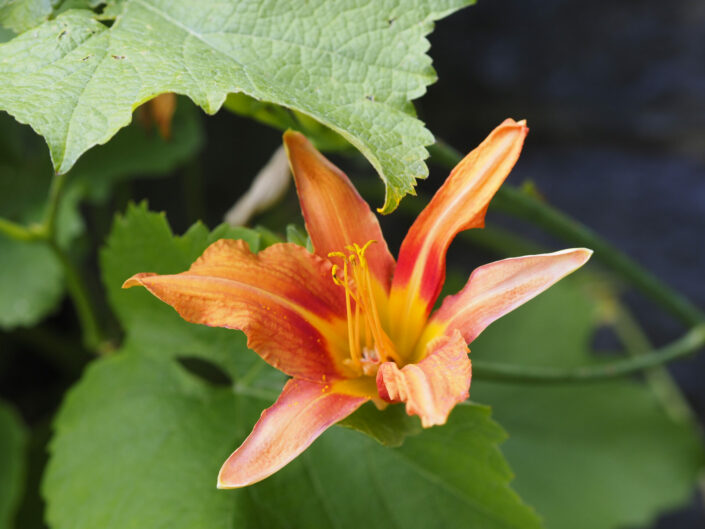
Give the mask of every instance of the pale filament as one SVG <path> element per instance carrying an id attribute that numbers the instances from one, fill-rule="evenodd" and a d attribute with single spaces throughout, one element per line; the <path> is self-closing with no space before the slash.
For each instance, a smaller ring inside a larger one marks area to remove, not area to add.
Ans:
<path id="1" fill-rule="evenodd" d="M 390 339 L 382 327 L 373 291 L 373 286 L 365 253 L 369 246 L 376 241 L 371 240 L 361 247 L 356 244 L 346 246 L 348 256 L 342 252 L 330 252 L 328 257 L 340 257 L 343 261 L 342 272 L 342 280 L 338 275 L 341 269 L 339 265 L 334 265 L 331 272 L 336 285 L 342 286 L 345 290 L 350 361 L 353 367 L 358 373 L 373 374 L 378 364 L 391 359 L 399 363 L 400 359 Z M 360 327 L 361 321 L 364 325 L 364 347 L 361 348 L 361 338 Z M 354 312 L 351 303 L 354 302 Z"/>

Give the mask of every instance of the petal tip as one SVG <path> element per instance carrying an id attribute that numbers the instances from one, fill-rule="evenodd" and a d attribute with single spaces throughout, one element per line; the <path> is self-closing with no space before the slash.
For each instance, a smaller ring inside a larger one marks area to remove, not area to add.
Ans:
<path id="1" fill-rule="evenodd" d="M 231 489 L 240 488 L 247 485 L 249 483 L 239 483 L 233 480 L 230 480 L 224 477 L 225 472 L 228 465 L 228 461 L 226 461 L 221 468 L 218 475 L 217 480 L 216 488 L 220 490 L 227 490 Z"/>
<path id="2" fill-rule="evenodd" d="M 146 277 L 150 277 L 158 274 L 152 273 L 138 273 L 129 278 L 123 283 L 121 288 L 125 289 L 130 288 L 136 286 L 144 286 L 142 279 Z"/>
<path id="3" fill-rule="evenodd" d="M 298 148 L 307 146 L 309 144 L 309 140 L 301 132 L 291 129 L 289 129 L 283 133 L 283 143 L 288 156 L 290 155 L 290 150 L 298 147 Z"/>
<path id="4" fill-rule="evenodd" d="M 216 485 L 217 489 L 224 490 L 242 488 L 251 485 L 260 481 L 271 475 L 271 472 L 263 476 L 261 475 L 243 473 L 244 464 L 238 460 L 236 464 L 236 459 L 239 449 L 232 453 L 221 467 L 218 474 Z"/>
<path id="5" fill-rule="evenodd" d="M 581 263 L 580 261 L 580 266 L 584 265 L 592 256 L 594 252 L 592 249 L 586 248 L 578 248 L 574 250 L 577 256 L 578 255 L 579 256 Z"/>

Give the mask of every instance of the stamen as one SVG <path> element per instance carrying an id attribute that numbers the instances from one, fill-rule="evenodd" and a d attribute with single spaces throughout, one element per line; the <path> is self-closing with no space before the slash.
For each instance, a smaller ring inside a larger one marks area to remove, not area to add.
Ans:
<path id="1" fill-rule="evenodd" d="M 393 344 L 382 327 L 373 290 L 373 284 L 367 260 L 365 254 L 370 245 L 377 241 L 370 240 L 361 247 L 356 243 L 346 246 L 347 256 L 342 252 L 330 252 L 328 257 L 337 257 L 343 260 L 343 278 L 339 274 L 341 267 L 333 264 L 332 273 L 334 282 L 345 289 L 350 357 L 349 363 L 361 374 L 374 374 L 379 363 L 392 359 L 400 364 L 400 358 L 396 352 Z M 361 320 L 364 324 L 364 346 L 361 346 L 361 340 L 360 326 Z M 351 300 L 355 302 L 355 310 L 353 315 Z"/>

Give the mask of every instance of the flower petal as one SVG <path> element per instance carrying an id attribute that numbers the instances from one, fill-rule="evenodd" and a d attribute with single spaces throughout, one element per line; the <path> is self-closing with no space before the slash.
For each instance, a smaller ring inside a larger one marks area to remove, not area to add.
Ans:
<path id="1" fill-rule="evenodd" d="M 354 243 L 361 246 L 373 239 L 378 242 L 370 246 L 365 255 L 372 273 L 386 292 L 389 287 L 394 268 L 394 260 L 388 249 L 376 217 L 366 202 L 362 199 L 345 174 L 324 157 L 303 135 L 297 132 L 289 131 L 284 134 L 284 141 L 294 177 L 304 219 L 316 253 L 322 257 L 327 257 L 330 252 L 345 252 L 345 247 Z"/>
<path id="2" fill-rule="evenodd" d="M 248 346 L 275 367 L 292 376 L 318 381 L 346 376 L 347 368 L 341 363 L 347 356 L 346 311 L 343 291 L 332 280 L 330 263 L 293 244 L 276 244 L 256 254 L 252 253 L 244 241 L 223 239 L 212 244 L 187 272 L 173 275 L 137 274 L 124 283 L 124 287 L 142 285 L 161 300 L 169 304 L 188 322 L 243 330 L 248 338 Z"/>
<path id="3" fill-rule="evenodd" d="M 423 427 L 444 424 L 454 406 L 468 397 L 471 378 L 471 365 L 466 344 L 459 332 L 455 332 L 452 336 L 442 336 L 430 344 L 431 353 L 417 364 L 408 364 L 401 369 L 393 362 L 386 362 L 380 366 L 377 376 L 377 385 L 380 398 L 390 402 L 405 402 L 407 414 L 420 416 Z"/>
<path id="4" fill-rule="evenodd" d="M 251 433 L 243 443 L 227 460 L 223 465 L 218 476 L 218 488 L 234 488 L 247 486 L 264 479 L 283 467 L 305 450 L 319 436 L 329 427 L 351 414 L 369 398 L 333 392 L 329 386 L 297 379 L 290 379 L 275 404 L 264 411 Z"/>
<path id="5" fill-rule="evenodd" d="M 467 344 L 471 342 L 491 323 L 539 294 L 561 279 L 586 263 L 592 254 L 591 250 L 581 248 L 560 251 L 556 253 L 527 256 L 502 260 L 482 266 L 473 271 L 465 287 L 457 294 L 446 298 L 439 309 L 432 315 L 417 349 L 417 355 L 424 353 L 419 349 L 424 347 L 424 343 L 443 333 L 449 334 L 460 331 Z"/>
<path id="6" fill-rule="evenodd" d="M 410 229 L 401 246 L 392 286 L 390 301 L 390 313 L 395 315 L 392 331 L 393 339 L 402 343 L 401 349 L 407 349 L 413 346 L 419 335 L 415 330 L 421 328 L 440 292 L 445 278 L 445 258 L 448 247 L 457 233 L 465 229 L 483 227 L 484 217 L 490 201 L 517 161 L 528 129 L 524 121 L 518 122 L 508 119 L 498 127 L 475 149 L 458 164 Z"/>

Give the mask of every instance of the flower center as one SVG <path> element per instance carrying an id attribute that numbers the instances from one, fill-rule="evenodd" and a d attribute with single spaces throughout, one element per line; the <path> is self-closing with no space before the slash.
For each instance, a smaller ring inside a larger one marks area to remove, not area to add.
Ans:
<path id="1" fill-rule="evenodd" d="M 375 375 L 379 364 L 391 359 L 398 363 L 401 362 L 392 342 L 382 327 L 374 295 L 372 281 L 365 253 L 374 240 L 370 240 L 361 247 L 354 243 L 345 247 L 348 253 L 332 252 L 327 256 L 341 258 L 343 262 L 342 267 L 334 263 L 331 271 L 334 283 L 345 288 L 348 335 L 350 358 L 344 362 L 361 375 Z"/>

